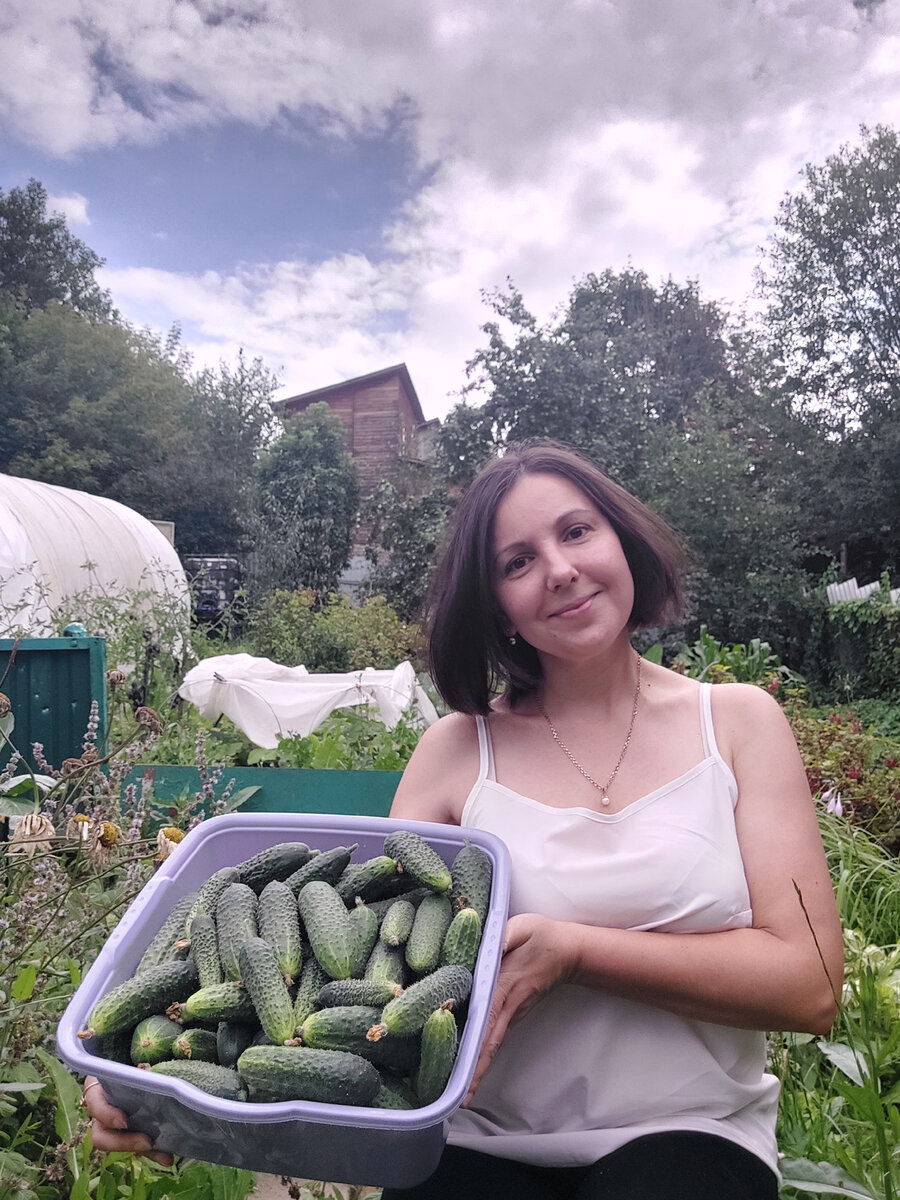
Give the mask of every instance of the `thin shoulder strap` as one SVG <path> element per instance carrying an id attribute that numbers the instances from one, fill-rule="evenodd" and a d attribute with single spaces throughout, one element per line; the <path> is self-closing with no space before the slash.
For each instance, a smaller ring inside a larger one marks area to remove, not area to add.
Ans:
<path id="1" fill-rule="evenodd" d="M 721 755 L 718 748 L 715 735 L 711 704 L 712 684 L 704 681 L 700 686 L 700 708 L 701 728 L 704 752 L 707 757 L 711 756 L 721 760 Z"/>
<path id="2" fill-rule="evenodd" d="M 486 719 L 482 716 L 476 715 L 475 719 L 478 738 L 479 752 L 479 773 L 478 780 L 479 784 L 487 780 L 495 781 L 495 769 L 492 743 Z"/>

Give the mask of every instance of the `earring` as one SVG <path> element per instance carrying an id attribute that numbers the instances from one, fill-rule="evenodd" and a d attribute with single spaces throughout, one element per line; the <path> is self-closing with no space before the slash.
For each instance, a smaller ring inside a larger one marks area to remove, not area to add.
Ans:
<path id="1" fill-rule="evenodd" d="M 508 638 L 509 644 L 514 647 L 517 643 L 517 639 L 515 635 L 510 635 Z"/>

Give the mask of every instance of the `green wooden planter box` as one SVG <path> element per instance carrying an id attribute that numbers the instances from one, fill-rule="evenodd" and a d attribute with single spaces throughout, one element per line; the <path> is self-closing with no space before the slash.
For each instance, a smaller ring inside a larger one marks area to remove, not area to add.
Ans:
<path id="1" fill-rule="evenodd" d="M 398 771 L 355 771 L 294 769 L 271 767 L 239 767 L 224 769 L 216 785 L 216 795 L 220 796 L 230 780 L 234 780 L 234 792 L 246 787 L 256 787 L 260 789 L 241 807 L 240 812 L 298 812 L 377 816 L 387 816 L 402 773 Z M 154 807 L 159 808 L 185 794 L 199 792 L 201 782 L 199 769 L 191 767 L 161 765 L 136 767 L 127 776 L 125 782 L 139 785 L 145 772 L 153 772 Z"/>

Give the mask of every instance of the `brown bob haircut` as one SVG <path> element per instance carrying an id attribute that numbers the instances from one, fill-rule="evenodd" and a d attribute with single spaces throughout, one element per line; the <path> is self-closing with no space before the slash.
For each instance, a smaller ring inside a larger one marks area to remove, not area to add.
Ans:
<path id="1" fill-rule="evenodd" d="M 513 646 L 505 632 L 505 618 L 497 600 L 494 585 L 494 523 L 498 507 L 522 476 L 532 474 L 555 474 L 575 484 L 610 523 L 618 536 L 633 578 L 635 597 L 628 627 L 634 629 L 659 626 L 682 615 L 680 573 L 685 561 L 684 548 L 677 534 L 655 513 L 604 474 L 588 458 L 570 447 L 551 441 L 530 441 L 509 445 L 502 457 L 491 462 L 479 473 L 458 504 L 444 551 L 433 579 L 429 606 L 429 657 L 433 681 L 446 703 L 457 712 L 487 715 L 492 697 L 504 689 L 512 705 L 536 688 L 543 676 L 540 660 L 534 648 L 520 637 Z"/>

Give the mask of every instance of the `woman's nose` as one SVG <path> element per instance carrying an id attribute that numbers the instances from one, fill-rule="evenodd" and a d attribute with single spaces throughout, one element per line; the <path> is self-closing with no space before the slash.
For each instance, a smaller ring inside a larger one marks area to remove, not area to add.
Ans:
<path id="1" fill-rule="evenodd" d="M 548 555 L 547 570 L 547 585 L 550 590 L 554 591 L 574 581 L 578 575 L 578 570 L 562 550 L 554 550 Z"/>

